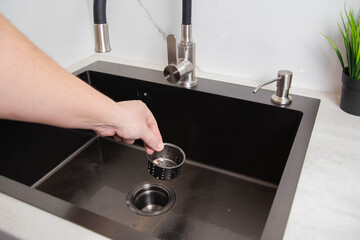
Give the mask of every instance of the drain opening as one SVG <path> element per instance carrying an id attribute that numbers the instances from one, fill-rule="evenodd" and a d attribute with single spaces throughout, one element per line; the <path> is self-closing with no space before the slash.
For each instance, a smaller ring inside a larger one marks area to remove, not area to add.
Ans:
<path id="1" fill-rule="evenodd" d="M 126 203 L 129 208 L 136 213 L 140 215 L 147 216 L 153 216 L 161 214 L 169 210 L 173 205 L 175 201 L 175 192 L 170 186 L 166 186 L 162 184 L 152 183 L 146 183 L 135 187 L 131 190 L 129 192 L 127 196 Z"/>

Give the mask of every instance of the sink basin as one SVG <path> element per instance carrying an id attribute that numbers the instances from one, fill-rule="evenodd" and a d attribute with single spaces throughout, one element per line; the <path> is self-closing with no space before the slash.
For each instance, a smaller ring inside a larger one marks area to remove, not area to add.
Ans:
<path id="1" fill-rule="evenodd" d="M 89 131 L 75 130 L 65 129 L 39 124 L 5 120 L 0 120 L 0 125 L 3 133 L 0 139 L 1 159 L 0 175 L 17 181 L 28 186 L 32 186 L 44 176 L 50 172 L 80 148 L 88 141 L 94 137 L 93 133 Z"/>
<path id="2" fill-rule="evenodd" d="M 156 117 L 164 141 L 176 144 L 183 149 L 187 157 L 180 174 L 176 179 L 164 182 L 156 179 L 147 173 L 147 161 L 142 142 L 138 141 L 133 145 L 125 145 L 106 138 L 100 138 L 87 131 L 61 129 L 35 124 L 4 121 L 0 122 L 9 133 L 2 136 L 11 136 L 10 132 L 17 131 L 22 132 L 20 140 L 1 140 L 5 150 L 5 164 L 1 167 L 0 190 L 5 193 L 99 233 L 114 239 L 124 237 L 139 239 L 282 239 L 320 101 L 316 99 L 293 95 L 293 102 L 290 106 L 282 107 L 273 104 L 270 99 L 272 91 L 263 90 L 254 96 L 252 88 L 203 79 L 199 79 L 199 85 L 193 90 L 176 87 L 165 82 L 160 71 L 103 62 L 96 62 L 74 73 L 100 91 L 117 101 L 139 99 L 146 103 Z M 143 216 L 130 210 L 126 203 L 127 195 L 134 186 L 150 183 L 169 186 L 175 192 L 176 199 L 171 208 L 162 214 L 154 216 Z"/>
<path id="3" fill-rule="evenodd" d="M 244 178 L 234 173 L 230 174 L 204 166 L 188 158 L 187 162 L 182 168 L 181 174 L 175 179 L 167 182 L 157 180 L 147 173 L 147 160 L 143 149 L 116 143 L 103 139 L 99 139 L 92 144 L 61 169 L 36 188 L 78 206 L 120 223 L 130 228 L 139 230 L 145 234 L 160 238 L 171 233 L 175 239 L 222 239 L 225 235 L 227 239 L 239 239 L 250 236 L 254 239 L 259 239 L 263 229 L 276 192 L 276 185 L 262 183 Z M 153 183 L 170 185 L 176 195 L 175 204 L 166 212 L 160 215 L 150 217 L 143 215 L 136 214 L 127 207 L 126 202 L 127 194 L 131 188 L 142 183 Z"/>

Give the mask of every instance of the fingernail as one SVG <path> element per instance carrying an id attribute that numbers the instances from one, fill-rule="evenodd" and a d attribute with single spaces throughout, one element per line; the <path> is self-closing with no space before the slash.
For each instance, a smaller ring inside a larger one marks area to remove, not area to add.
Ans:
<path id="1" fill-rule="evenodd" d="M 164 147 L 163 143 L 161 141 L 157 147 L 157 150 L 161 151 Z"/>

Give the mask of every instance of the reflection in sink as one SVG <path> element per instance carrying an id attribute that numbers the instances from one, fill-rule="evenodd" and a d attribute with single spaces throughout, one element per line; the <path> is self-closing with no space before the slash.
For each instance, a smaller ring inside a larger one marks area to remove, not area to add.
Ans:
<path id="1" fill-rule="evenodd" d="M 145 181 L 160 182 L 147 173 L 147 162 L 141 141 L 137 141 L 135 146 L 129 146 L 94 137 L 82 152 L 73 156 L 64 167 L 37 182 L 37 190 L 28 191 L 27 197 L 10 190 L 8 186 L 14 184 L 0 177 L 0 190 L 71 221 L 111 238 L 134 235 L 140 232 L 147 236 L 159 237 L 163 239 L 280 239 L 283 235 L 320 100 L 293 95 L 293 103 L 287 107 L 274 106 L 270 101 L 271 91 L 264 90 L 253 96 L 251 88 L 201 79 L 196 89 L 190 90 L 171 86 L 162 79 L 162 72 L 102 62 L 98 62 L 78 71 L 79 77 L 116 101 L 138 99 L 144 101 L 155 115 L 164 140 L 180 146 L 185 152 L 188 159 L 178 178 L 167 182 L 176 192 L 176 201 L 173 207 L 167 212 L 155 217 L 145 217 L 137 215 L 128 209 L 125 203 L 126 194 L 133 186 Z M 51 204 L 41 203 L 35 199 L 40 195 L 45 199 L 68 207 L 66 212 Z"/>

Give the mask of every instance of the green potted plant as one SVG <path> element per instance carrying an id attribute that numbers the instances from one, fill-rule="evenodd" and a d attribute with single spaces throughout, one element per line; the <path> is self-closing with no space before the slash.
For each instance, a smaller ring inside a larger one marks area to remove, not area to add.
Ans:
<path id="1" fill-rule="evenodd" d="M 356 19 L 353 10 L 347 12 L 345 7 L 345 12 L 346 18 L 341 13 L 343 29 L 339 26 L 340 31 L 342 36 L 345 47 L 346 53 L 347 66 L 345 66 L 344 61 L 342 55 L 337 47 L 330 38 L 323 34 L 327 39 L 330 43 L 338 57 L 343 70 L 342 77 L 342 88 L 340 104 L 340 108 L 346 112 L 355 115 L 360 116 L 360 21 L 359 23 L 360 17 Z"/>

